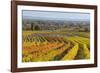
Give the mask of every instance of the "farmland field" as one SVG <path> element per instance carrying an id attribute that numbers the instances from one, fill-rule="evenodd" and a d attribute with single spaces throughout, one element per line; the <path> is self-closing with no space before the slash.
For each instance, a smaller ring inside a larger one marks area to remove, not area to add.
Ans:
<path id="1" fill-rule="evenodd" d="M 89 33 L 87 32 L 69 32 L 71 33 L 67 32 L 66 33 L 62 32 L 56 32 L 58 31 L 54 32 L 38 31 L 23 31 L 23 49 L 22 53 L 23 57 L 22 61 L 25 62 L 32 62 L 45 61 L 49 61 L 64 60 L 73 60 L 88 59 L 90 58 L 90 53 L 89 49 L 90 51 Z M 89 36 L 85 37 L 83 36 L 87 35 Z M 77 33 L 77 35 L 75 34 L 73 33 Z"/>

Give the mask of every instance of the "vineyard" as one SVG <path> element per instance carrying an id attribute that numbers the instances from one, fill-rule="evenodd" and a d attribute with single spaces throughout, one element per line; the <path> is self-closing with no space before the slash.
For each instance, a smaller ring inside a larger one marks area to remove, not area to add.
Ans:
<path id="1" fill-rule="evenodd" d="M 73 34 L 76 32 L 73 33 L 73 32 L 68 33 L 70 32 L 52 32 L 36 31 L 23 31 L 23 37 L 22 35 L 23 40 L 21 41 L 23 41 L 22 50 L 22 61 L 25 62 L 37 62 L 41 61 L 39 62 L 46 61 L 56 61 L 63 60 L 61 61 L 68 60 L 73 60 L 88 59 L 90 58 L 90 44 L 89 33 L 83 32 L 77 32 L 77 34 Z"/>

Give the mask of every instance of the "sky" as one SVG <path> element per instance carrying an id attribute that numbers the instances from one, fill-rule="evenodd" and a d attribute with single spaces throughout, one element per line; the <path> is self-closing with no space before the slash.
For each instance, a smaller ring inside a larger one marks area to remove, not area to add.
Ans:
<path id="1" fill-rule="evenodd" d="M 71 12 L 62 12 L 48 11 L 43 11 L 29 10 L 23 10 L 22 13 L 23 19 L 32 19 L 45 20 L 60 20 L 73 21 L 89 21 L 90 19 L 90 14 L 89 13 L 85 13 Z"/>

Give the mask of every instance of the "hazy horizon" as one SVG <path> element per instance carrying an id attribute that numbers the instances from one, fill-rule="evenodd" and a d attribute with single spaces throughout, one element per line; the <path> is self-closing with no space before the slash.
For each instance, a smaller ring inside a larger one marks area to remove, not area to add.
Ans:
<path id="1" fill-rule="evenodd" d="M 62 12 L 48 11 L 44 11 L 30 10 L 24 10 L 23 9 L 22 14 L 23 19 L 28 19 L 41 20 L 59 20 L 66 21 L 64 20 L 69 21 L 90 21 L 90 14 L 88 13 L 80 13 L 76 12 L 78 13 L 74 12 Z"/>

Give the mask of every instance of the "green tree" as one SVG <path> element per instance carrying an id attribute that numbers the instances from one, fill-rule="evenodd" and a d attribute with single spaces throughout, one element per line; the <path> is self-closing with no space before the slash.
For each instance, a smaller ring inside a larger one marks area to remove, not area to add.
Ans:
<path id="1" fill-rule="evenodd" d="M 33 22 L 31 25 L 31 30 L 33 30 Z"/>
<path id="2" fill-rule="evenodd" d="M 40 28 L 37 24 L 34 28 L 36 30 L 40 30 Z"/>

